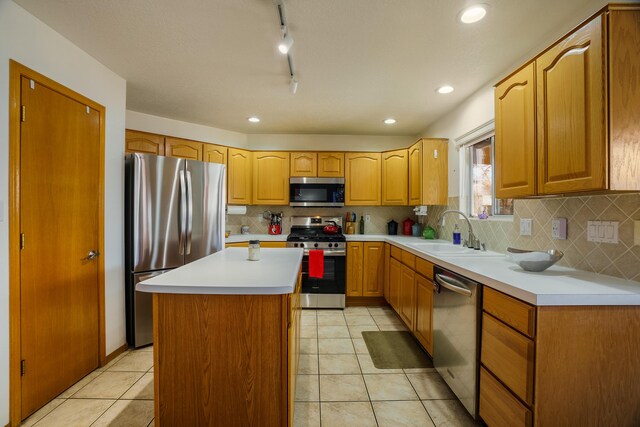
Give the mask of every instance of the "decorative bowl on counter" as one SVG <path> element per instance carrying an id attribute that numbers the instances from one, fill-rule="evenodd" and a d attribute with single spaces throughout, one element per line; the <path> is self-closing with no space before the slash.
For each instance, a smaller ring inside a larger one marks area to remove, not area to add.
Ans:
<path id="1" fill-rule="evenodd" d="M 507 256 L 511 259 L 526 271 L 539 272 L 544 271 L 562 258 L 564 254 L 560 251 L 554 249 L 546 251 L 531 251 L 518 249 L 509 247 L 507 250 Z"/>

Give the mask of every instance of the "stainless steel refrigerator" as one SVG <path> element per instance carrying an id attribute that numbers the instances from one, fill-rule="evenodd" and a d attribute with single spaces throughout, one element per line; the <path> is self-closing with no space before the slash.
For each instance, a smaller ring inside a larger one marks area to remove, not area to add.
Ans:
<path id="1" fill-rule="evenodd" d="M 225 165 L 138 153 L 125 156 L 125 222 L 126 318 L 127 341 L 130 347 L 141 347 L 152 343 L 152 294 L 135 291 L 135 284 L 223 249 L 224 245 L 224 221 L 226 197 Z"/>

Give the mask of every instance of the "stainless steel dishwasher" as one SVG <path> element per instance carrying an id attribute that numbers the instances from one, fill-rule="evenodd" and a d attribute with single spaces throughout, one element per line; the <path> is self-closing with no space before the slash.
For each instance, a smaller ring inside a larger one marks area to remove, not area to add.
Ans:
<path id="1" fill-rule="evenodd" d="M 464 277 L 440 267 L 436 266 L 434 270 L 434 300 L 433 323 L 434 354 L 433 361 L 436 369 L 472 416 L 477 419 L 479 349 L 480 311 L 482 300 L 482 285 Z"/>

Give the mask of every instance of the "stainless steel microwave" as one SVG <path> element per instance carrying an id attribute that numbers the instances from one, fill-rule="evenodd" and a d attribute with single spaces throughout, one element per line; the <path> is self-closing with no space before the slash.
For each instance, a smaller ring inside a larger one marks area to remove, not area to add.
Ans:
<path id="1" fill-rule="evenodd" d="M 345 190 L 344 178 L 321 178 L 299 177 L 292 177 L 290 180 L 290 206 L 295 207 L 343 207 Z"/>

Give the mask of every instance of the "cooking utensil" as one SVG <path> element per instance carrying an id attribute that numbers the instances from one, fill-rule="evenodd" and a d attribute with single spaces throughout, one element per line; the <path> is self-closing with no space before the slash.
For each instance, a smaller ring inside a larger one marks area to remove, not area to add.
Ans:
<path id="1" fill-rule="evenodd" d="M 507 255 L 522 268 L 527 271 L 540 272 L 545 270 L 560 260 L 563 256 L 563 252 L 554 249 L 546 251 L 531 251 L 518 249 L 509 247 L 507 250 Z"/>
<path id="2" fill-rule="evenodd" d="M 337 221 L 324 221 L 330 225 L 326 225 L 323 229 L 324 233 L 333 235 L 338 234 L 339 230 L 339 228 L 336 222 Z"/>

